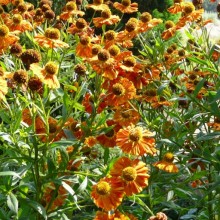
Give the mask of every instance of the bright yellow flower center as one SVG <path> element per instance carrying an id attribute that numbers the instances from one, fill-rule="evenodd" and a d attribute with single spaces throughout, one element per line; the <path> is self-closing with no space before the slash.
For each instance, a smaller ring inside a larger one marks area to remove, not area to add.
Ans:
<path id="1" fill-rule="evenodd" d="M 131 2 L 131 0 L 122 0 L 121 4 L 126 7 L 130 6 Z"/>
<path id="2" fill-rule="evenodd" d="M 54 62 L 50 61 L 45 65 L 44 70 L 45 70 L 47 74 L 52 75 L 53 75 L 57 74 L 58 70 L 58 67 Z"/>
<path id="3" fill-rule="evenodd" d="M 138 142 L 142 137 L 142 132 L 140 127 L 137 127 L 131 130 L 129 135 L 129 139 L 134 142 Z"/>
<path id="4" fill-rule="evenodd" d="M 55 40 L 58 40 L 60 37 L 60 31 L 56 28 L 47 28 L 45 32 L 45 36 L 48 38 Z"/>
<path id="5" fill-rule="evenodd" d="M 110 184 L 104 181 L 100 181 L 102 182 L 98 183 L 96 187 L 96 191 L 98 194 L 103 196 L 109 194 L 111 189 L 110 185 L 108 185 Z"/>
<path id="6" fill-rule="evenodd" d="M 0 37 L 6 37 L 7 36 L 9 32 L 9 28 L 5 25 L 0 25 Z"/>
<path id="7" fill-rule="evenodd" d="M 136 170 L 132 167 L 127 167 L 125 168 L 124 168 L 122 172 L 122 176 L 125 181 L 134 181 L 136 179 L 137 175 L 137 174 Z"/>
<path id="8" fill-rule="evenodd" d="M 172 163 L 170 162 L 173 162 L 174 158 L 174 155 L 170 152 L 169 152 L 165 154 L 163 158 L 164 161 L 168 162 Z"/>
<path id="9" fill-rule="evenodd" d="M 118 83 L 115 83 L 112 88 L 113 93 L 118 96 L 126 94 L 125 93 L 125 89 L 122 84 Z"/>
<path id="10" fill-rule="evenodd" d="M 21 23 L 21 22 L 23 19 L 21 15 L 19 14 L 15 14 L 12 19 L 14 24 L 16 24 L 16 25 Z"/>

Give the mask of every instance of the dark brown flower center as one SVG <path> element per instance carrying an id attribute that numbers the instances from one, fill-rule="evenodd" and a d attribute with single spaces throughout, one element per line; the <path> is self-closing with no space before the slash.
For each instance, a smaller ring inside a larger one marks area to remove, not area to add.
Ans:
<path id="1" fill-rule="evenodd" d="M 125 93 L 125 89 L 122 84 L 118 83 L 117 83 L 113 85 L 112 88 L 113 93 L 117 96 L 124 95 Z"/>
<path id="2" fill-rule="evenodd" d="M 121 4 L 126 7 L 130 6 L 131 2 L 131 0 L 122 0 Z"/>
<path id="3" fill-rule="evenodd" d="M 0 37 L 6 37 L 7 36 L 9 32 L 9 28 L 5 25 L 0 25 Z"/>
<path id="4" fill-rule="evenodd" d="M 135 128 L 131 130 L 129 135 L 129 139 L 134 142 L 138 142 L 142 137 L 142 133 L 140 129 L 138 128 L 139 127 Z"/>
<path id="5" fill-rule="evenodd" d="M 100 50 L 100 51 L 97 56 L 98 56 L 98 58 L 99 60 L 104 62 L 108 60 L 110 57 L 110 55 L 108 51 L 104 49 Z"/>

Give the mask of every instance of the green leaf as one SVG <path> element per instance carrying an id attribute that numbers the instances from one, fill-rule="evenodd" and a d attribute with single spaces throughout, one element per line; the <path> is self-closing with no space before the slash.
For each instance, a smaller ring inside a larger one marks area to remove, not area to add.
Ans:
<path id="1" fill-rule="evenodd" d="M 2 171 L 4 172 L 0 172 L 0 176 L 15 176 L 19 178 L 20 180 L 21 178 L 16 172 L 10 171 Z"/>
<path id="2" fill-rule="evenodd" d="M 45 208 L 40 204 L 35 201 L 29 200 L 27 200 L 27 204 L 36 210 L 37 212 L 43 216 L 45 220 L 47 220 L 47 216 Z"/>
<path id="3" fill-rule="evenodd" d="M 78 188 L 77 191 L 84 191 L 86 188 L 88 183 L 88 179 L 86 176 L 85 178 Z"/>
<path id="4" fill-rule="evenodd" d="M 7 197 L 7 204 L 10 210 L 17 214 L 18 214 L 18 201 L 16 197 L 13 193 L 10 193 Z"/>
<path id="5" fill-rule="evenodd" d="M 201 141 L 212 140 L 220 138 L 220 132 L 212 132 L 214 133 L 209 133 L 199 137 L 196 139 L 196 142 Z"/>
<path id="6" fill-rule="evenodd" d="M 109 148 L 104 148 L 104 164 L 106 165 L 108 163 L 109 155 Z"/>
<path id="7" fill-rule="evenodd" d="M 199 92 L 203 86 L 205 81 L 206 81 L 206 78 L 203 78 L 196 86 L 195 90 L 194 91 L 194 96 L 197 96 Z"/>
<path id="8" fill-rule="evenodd" d="M 10 135 L 4 132 L 0 132 L 0 138 L 1 138 L 9 143 L 13 144 L 11 143 L 13 143 L 12 139 Z"/>
<path id="9" fill-rule="evenodd" d="M 199 64 L 203 65 L 208 66 L 208 61 L 200 59 L 197 57 L 187 57 L 187 59 L 196 63 Z"/>

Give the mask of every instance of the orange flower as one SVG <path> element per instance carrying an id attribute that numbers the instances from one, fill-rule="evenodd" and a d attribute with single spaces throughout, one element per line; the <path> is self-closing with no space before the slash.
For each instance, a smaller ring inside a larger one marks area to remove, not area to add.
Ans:
<path id="1" fill-rule="evenodd" d="M 52 48 L 66 48 L 70 46 L 66 43 L 60 40 L 60 31 L 56 28 L 47 28 L 44 34 L 44 35 L 39 34 L 34 37 L 34 39 L 41 47 Z"/>
<path id="2" fill-rule="evenodd" d="M 60 84 L 57 78 L 58 68 L 57 64 L 51 61 L 50 61 L 42 68 L 38 65 L 40 64 L 35 63 L 31 64 L 30 68 L 33 72 L 36 75 L 41 79 L 43 83 L 47 85 L 49 88 L 54 89 L 59 88 L 60 86 Z"/>
<path id="3" fill-rule="evenodd" d="M 121 129 L 120 129 L 116 136 L 116 144 L 121 148 L 123 152 L 134 155 L 142 156 L 146 153 L 152 155 L 157 152 L 156 151 L 155 146 L 155 139 L 151 136 L 155 135 L 153 133 L 147 130 L 145 130 L 141 127 L 132 125 L 125 128 Z"/>
<path id="4" fill-rule="evenodd" d="M 161 108 L 159 107 L 170 106 L 172 105 L 172 103 L 168 101 L 162 96 L 163 97 L 157 97 L 157 100 L 154 100 L 151 104 L 152 107 L 156 109 Z"/>
<path id="5" fill-rule="evenodd" d="M 92 147 L 97 143 L 97 141 L 96 137 L 92 136 L 88 136 L 87 138 L 86 136 L 84 143 L 86 146 L 91 148 Z"/>
<path id="6" fill-rule="evenodd" d="M 115 209 L 121 204 L 124 194 L 124 189 L 123 184 L 119 178 L 109 178 L 105 177 L 101 179 L 97 184 L 93 185 L 92 189 L 91 196 L 94 201 L 95 204 L 106 211 L 114 210 Z"/>
<path id="7" fill-rule="evenodd" d="M 157 162 L 152 165 L 156 167 L 159 169 L 163 170 L 167 172 L 173 173 L 177 173 L 179 171 L 177 166 L 173 163 L 174 157 L 175 156 L 171 153 L 169 152 L 165 154 L 163 158 L 163 160 Z"/>
<path id="8" fill-rule="evenodd" d="M 15 43 L 19 40 L 19 37 L 16 36 L 10 32 L 8 27 L 5 25 L 0 25 L 0 54 L 1 54 L 6 50 L 10 47 L 8 46 L 10 46 Z"/>
<path id="9" fill-rule="evenodd" d="M 132 215 L 133 214 L 127 213 L 123 214 L 117 210 L 116 209 L 115 213 L 112 213 L 112 214 L 102 211 L 97 211 L 94 220 L 137 220 L 137 218 Z"/>
<path id="10" fill-rule="evenodd" d="M 107 9 L 108 9 L 108 5 L 104 4 L 103 1 L 104 0 L 93 0 L 93 4 L 89 4 L 85 7 L 89 9 L 90 8 L 96 11 L 101 11 Z"/>
<path id="11" fill-rule="evenodd" d="M 86 14 L 84 12 L 77 9 L 77 7 L 76 2 L 72 1 L 69 1 L 65 6 L 63 11 L 60 15 L 60 19 L 65 20 L 69 20 L 67 21 L 72 22 L 72 19 L 74 15 L 84 16 L 82 15 Z"/>
<path id="12" fill-rule="evenodd" d="M 21 15 L 19 14 L 14 14 L 12 18 L 12 19 L 7 20 L 6 24 L 9 28 L 10 31 L 18 31 L 19 33 L 21 32 L 25 32 L 27 30 L 31 31 L 33 28 L 29 21 L 23 20 L 23 19 Z"/>
<path id="13" fill-rule="evenodd" d="M 45 207 L 48 208 L 50 209 L 48 210 L 53 210 L 63 205 L 65 202 L 68 195 L 68 193 L 66 189 L 62 186 L 56 187 L 54 183 L 52 182 L 44 185 L 43 188 L 44 193 L 42 197 L 42 201 Z M 66 184 L 71 184 L 66 181 Z"/>
<path id="14" fill-rule="evenodd" d="M 78 18 L 76 21 L 71 24 L 71 25 L 67 30 L 67 32 L 73 34 L 73 35 L 76 34 L 79 36 L 83 35 L 84 34 L 89 35 L 87 36 L 91 36 L 93 34 L 94 30 L 91 28 L 90 28 L 85 19 L 81 18 Z"/>
<path id="15" fill-rule="evenodd" d="M 136 89 L 131 81 L 130 81 L 126 78 L 118 78 L 116 79 L 111 81 L 108 89 L 107 94 L 105 99 L 108 105 L 113 106 L 118 106 L 127 102 L 127 101 L 132 99 L 135 98 L 136 94 Z"/>
<path id="16" fill-rule="evenodd" d="M 122 106 L 122 105 L 117 108 L 116 109 L 114 116 L 114 120 L 118 122 L 119 125 L 124 126 L 128 126 L 132 124 L 136 124 L 139 120 L 140 118 L 140 114 L 134 109 L 130 106 Z"/>
<path id="17" fill-rule="evenodd" d="M 116 69 L 116 63 L 114 59 L 110 57 L 108 50 L 102 49 L 98 52 L 98 54 L 97 55 L 87 61 L 91 64 L 91 65 L 94 70 L 99 74 L 100 74 L 105 77 L 111 80 L 115 79 L 117 77 L 118 73 Z"/>
<path id="18" fill-rule="evenodd" d="M 122 0 L 121 3 L 117 2 L 114 3 L 113 6 L 114 7 L 118 10 L 122 12 L 123 13 L 133 13 L 138 11 L 138 3 L 131 3 L 131 0 Z"/>
<path id="19" fill-rule="evenodd" d="M 96 138 L 97 140 L 102 146 L 111 148 L 116 146 L 116 136 L 117 132 L 121 129 L 121 126 L 114 121 L 113 120 L 109 120 L 105 123 L 109 126 L 107 127 L 114 126 L 113 128 L 104 134 L 101 134 Z"/>
<path id="20" fill-rule="evenodd" d="M 140 33 L 140 29 L 138 25 L 138 20 L 135 18 L 130 18 L 126 24 L 125 25 L 125 30 L 119 32 L 117 36 L 117 41 L 121 42 L 122 41 L 132 40 L 134 38 Z"/>
<path id="21" fill-rule="evenodd" d="M 99 27 L 99 28 L 103 26 L 101 25 L 111 25 L 116 24 L 120 20 L 119 16 L 113 15 L 111 13 L 110 9 L 106 9 L 101 12 L 101 17 L 99 17 L 93 18 L 93 22 L 95 26 L 95 27 Z"/>
<path id="22" fill-rule="evenodd" d="M 84 58 L 91 58 L 92 56 L 92 47 L 91 38 L 87 35 L 82 35 L 81 37 L 80 35 L 80 40 L 76 47 L 76 55 Z"/>
<path id="23" fill-rule="evenodd" d="M 136 194 L 142 191 L 148 184 L 149 175 L 147 174 L 148 170 L 145 163 L 137 159 L 133 160 L 130 159 L 126 157 L 120 157 L 114 164 L 111 170 L 110 171 L 110 175 L 114 177 L 120 177 L 120 178 L 124 185 L 124 190 L 127 196 L 132 196 L 130 195 Z"/>
<path id="24" fill-rule="evenodd" d="M 141 14 L 140 19 L 138 22 L 138 26 L 140 30 L 141 34 L 143 32 L 145 32 L 151 29 L 159 24 L 163 22 L 162 19 L 158 19 L 154 18 L 152 20 L 152 15 L 150 13 L 146 12 L 145 12 Z"/>
<path id="25" fill-rule="evenodd" d="M 49 129 L 47 132 L 46 127 L 46 126 L 44 122 L 41 117 L 37 116 L 35 120 L 35 128 L 36 132 L 39 136 L 42 142 L 48 142 L 46 141 L 52 142 L 60 140 L 63 137 L 65 137 L 65 135 L 57 120 L 51 117 L 49 117 L 48 121 Z"/>

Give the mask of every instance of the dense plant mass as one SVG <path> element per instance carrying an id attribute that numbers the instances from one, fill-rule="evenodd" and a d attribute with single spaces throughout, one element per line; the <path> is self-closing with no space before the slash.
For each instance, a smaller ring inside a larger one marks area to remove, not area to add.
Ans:
<path id="1" fill-rule="evenodd" d="M 215 220 L 220 219 L 220 150 L 219 146 L 220 132 L 220 110 L 219 106 L 220 94 L 219 66 L 220 60 L 220 43 L 211 39 L 207 26 L 213 22 L 203 18 L 204 9 L 200 0 L 191 2 L 179 0 L 165 1 L 164 11 L 160 8 L 144 11 L 137 2 L 129 0 L 113 1 L 95 0 L 91 1 L 75 0 L 63 2 L 55 7 L 56 1 L 42 0 L 32 3 L 21 0 L 0 0 L 0 66 L 0 220 L 38 220 L 42 219 L 61 220 L 71 219 L 80 220 L 130 220 L 151 220 L 184 219 Z M 220 4 L 216 10 L 220 13 Z"/>

